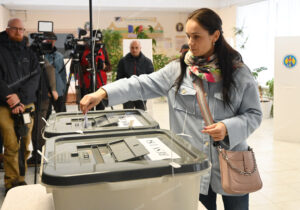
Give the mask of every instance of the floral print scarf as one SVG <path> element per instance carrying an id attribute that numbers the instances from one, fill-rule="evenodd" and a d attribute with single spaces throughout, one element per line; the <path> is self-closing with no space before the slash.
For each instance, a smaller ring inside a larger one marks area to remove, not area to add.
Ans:
<path id="1" fill-rule="evenodd" d="M 207 58 L 205 58 L 197 56 L 193 56 L 191 52 L 192 51 L 188 51 L 185 56 L 184 62 L 188 65 L 188 69 L 190 73 L 198 77 L 203 80 L 205 80 L 208 82 L 218 82 L 222 79 L 221 75 L 221 71 L 219 68 L 218 64 L 218 60 L 215 54 Z"/>

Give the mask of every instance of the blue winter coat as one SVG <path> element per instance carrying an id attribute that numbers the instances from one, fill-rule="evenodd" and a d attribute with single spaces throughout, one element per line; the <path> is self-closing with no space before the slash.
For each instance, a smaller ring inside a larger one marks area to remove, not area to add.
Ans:
<path id="1" fill-rule="evenodd" d="M 49 63 L 55 67 L 56 86 L 56 90 L 58 94 L 58 96 L 63 96 L 65 92 L 66 88 L 67 79 L 66 76 L 66 70 L 64 64 L 63 55 L 55 49 L 52 53 L 48 54 L 45 55 L 45 57 L 49 62 Z"/>

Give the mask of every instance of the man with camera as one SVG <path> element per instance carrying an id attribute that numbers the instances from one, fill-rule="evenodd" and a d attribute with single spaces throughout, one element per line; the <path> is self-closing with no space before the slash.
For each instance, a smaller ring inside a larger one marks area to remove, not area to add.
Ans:
<path id="1" fill-rule="evenodd" d="M 82 72 L 80 80 L 81 97 L 82 97 L 87 94 L 90 93 L 94 92 L 93 87 L 94 85 L 96 90 L 100 88 L 101 86 L 105 85 L 107 81 L 107 77 L 106 73 L 110 71 L 111 71 L 111 65 L 108 56 L 108 54 L 103 43 L 102 42 L 102 32 L 99 30 L 94 30 L 93 33 L 93 37 L 96 41 L 94 49 L 95 55 L 96 80 L 96 84 L 93 84 L 92 63 L 92 54 L 90 49 L 89 42 L 86 43 L 86 46 L 84 51 L 82 55 L 80 64 Z M 106 106 L 102 103 L 101 103 L 96 106 L 97 111 L 98 110 L 104 110 Z"/>
<path id="2" fill-rule="evenodd" d="M 36 92 L 38 88 L 40 73 L 40 69 L 38 61 L 34 53 L 26 46 L 26 42 L 24 40 L 24 33 L 25 29 L 21 19 L 14 18 L 9 20 L 6 30 L 0 33 L 0 117 L 0 133 L 2 134 L 4 149 L 4 168 L 5 174 L 4 179 L 6 192 L 10 189 L 17 186 L 26 184 L 25 179 L 25 174 L 27 166 L 26 161 L 30 153 L 28 148 L 31 138 L 31 133 L 33 125 L 33 120 L 32 113 L 34 110 L 34 103 L 36 100 Z"/>
<path id="3" fill-rule="evenodd" d="M 133 40 L 130 44 L 130 53 L 129 53 L 119 61 L 118 65 L 117 74 L 117 79 L 125 78 L 129 78 L 133 75 L 149 74 L 153 72 L 154 68 L 152 63 L 150 59 L 145 56 L 141 51 L 141 45 L 139 41 L 137 40 Z M 136 101 L 130 101 L 123 104 L 123 108 L 126 109 L 130 109 L 134 108 L 146 110 L 146 101 L 138 100 Z"/>

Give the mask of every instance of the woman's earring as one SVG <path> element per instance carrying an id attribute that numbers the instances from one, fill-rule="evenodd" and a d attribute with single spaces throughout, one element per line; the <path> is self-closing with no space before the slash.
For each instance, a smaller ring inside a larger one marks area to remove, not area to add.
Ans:
<path id="1" fill-rule="evenodd" d="M 213 42 L 213 46 L 215 46 L 215 42 Z"/>

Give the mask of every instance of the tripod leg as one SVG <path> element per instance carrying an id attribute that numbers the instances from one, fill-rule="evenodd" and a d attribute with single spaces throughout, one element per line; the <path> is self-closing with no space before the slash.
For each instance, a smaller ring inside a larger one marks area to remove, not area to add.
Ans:
<path id="1" fill-rule="evenodd" d="M 67 80 L 66 89 L 64 96 L 63 103 L 65 104 L 67 100 L 67 97 L 70 84 L 73 73 L 70 72 Z"/>
<path id="2" fill-rule="evenodd" d="M 20 176 L 25 176 L 25 144 L 23 139 L 22 138 L 21 136 L 19 139 L 19 143 L 20 147 L 18 152 L 19 154 L 18 158 L 19 162 L 19 172 Z"/>
<path id="3" fill-rule="evenodd" d="M 80 63 L 76 63 L 75 65 L 74 63 L 74 68 L 75 72 L 74 72 L 76 76 L 75 79 L 75 83 L 76 99 L 76 103 L 78 106 L 78 110 L 80 110 L 80 106 L 81 94 L 80 83 L 83 86 L 84 85 L 82 72 L 81 68 Z M 78 74 L 78 79 L 77 77 Z"/>

